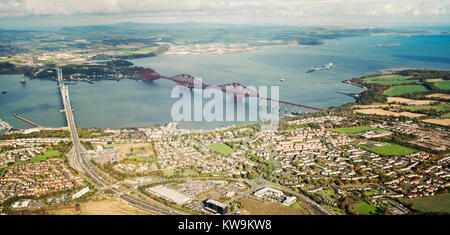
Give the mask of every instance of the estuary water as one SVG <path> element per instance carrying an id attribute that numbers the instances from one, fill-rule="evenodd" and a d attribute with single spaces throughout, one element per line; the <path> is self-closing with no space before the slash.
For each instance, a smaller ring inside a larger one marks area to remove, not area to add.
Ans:
<path id="1" fill-rule="evenodd" d="M 279 86 L 281 100 L 322 108 L 339 105 L 353 101 L 354 99 L 336 92 L 359 92 L 362 88 L 342 83 L 346 79 L 372 74 L 381 69 L 404 67 L 450 70 L 450 35 L 423 35 L 421 36 L 376 36 L 354 37 L 332 40 L 321 46 L 275 46 L 238 54 L 188 55 L 168 55 L 132 60 L 136 65 L 153 68 L 162 75 L 169 76 L 184 73 L 201 78 L 206 84 L 217 85 L 236 82 L 249 86 Z M 141 127 L 157 124 L 164 124 L 172 121 L 171 114 L 172 105 L 178 100 L 170 97 L 171 91 L 176 84 L 164 79 L 148 82 L 124 79 L 120 81 L 101 81 L 91 84 L 84 82 L 75 82 L 69 86 L 70 97 L 77 125 L 104 128 Z M 64 114 L 60 112 L 62 105 L 56 81 L 32 79 L 26 78 L 26 84 L 20 83 L 20 75 L 0 75 L 0 90 L 7 90 L 7 94 L 0 95 L 0 118 L 16 128 L 27 128 L 32 127 L 12 116 L 15 113 L 43 126 L 58 127 L 66 125 Z M 229 122 L 204 122 L 181 122 L 181 127 L 206 129 L 233 124 Z M 309 74 L 305 73 L 311 66 L 318 67 L 331 62 L 336 65 L 330 70 L 317 71 Z M 398 43 L 400 46 L 384 47 L 375 47 L 379 43 Z M 287 82 L 280 82 L 283 77 Z"/>

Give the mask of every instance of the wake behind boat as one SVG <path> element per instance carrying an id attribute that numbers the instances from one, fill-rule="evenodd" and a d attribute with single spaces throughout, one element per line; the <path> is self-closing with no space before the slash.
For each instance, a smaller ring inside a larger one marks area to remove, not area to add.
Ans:
<path id="1" fill-rule="evenodd" d="M 334 63 L 330 63 L 332 62 L 328 63 L 327 65 L 322 65 L 322 66 L 317 68 L 311 67 L 312 68 L 305 73 L 311 73 L 315 71 L 326 70 L 328 70 L 332 68 L 333 66 L 334 68 Z"/>

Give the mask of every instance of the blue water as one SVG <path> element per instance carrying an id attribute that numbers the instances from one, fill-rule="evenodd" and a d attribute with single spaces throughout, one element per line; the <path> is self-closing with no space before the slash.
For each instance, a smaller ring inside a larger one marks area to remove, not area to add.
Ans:
<path id="1" fill-rule="evenodd" d="M 355 77 L 372 74 L 381 69 L 404 67 L 450 70 L 450 35 L 429 35 L 427 36 L 379 36 L 355 37 L 329 41 L 326 45 L 316 46 L 276 46 L 239 54 L 209 55 L 168 55 L 134 60 L 135 65 L 150 67 L 162 74 L 168 76 L 185 73 L 201 78 L 208 84 L 217 85 L 234 82 L 252 86 L 273 85 L 279 86 L 281 100 L 322 108 L 339 105 L 353 101 L 353 99 L 335 92 L 360 92 L 361 88 L 340 82 Z M 96 82 L 92 84 L 79 82 L 69 86 L 71 99 L 77 124 L 82 126 L 107 128 L 139 127 L 172 122 L 170 113 L 172 105 L 176 100 L 169 97 L 175 83 L 162 79 L 151 82 L 129 80 Z M 65 119 L 60 111 L 62 107 L 55 81 L 28 79 L 26 85 L 20 84 L 18 75 L 0 75 L 0 90 L 8 90 L 7 95 L 0 95 L 0 118 L 18 128 L 26 128 L 30 126 L 12 117 L 14 112 L 44 126 L 60 127 L 65 125 Z M 225 122 L 185 122 L 180 126 L 190 128 L 210 128 L 230 124 Z M 305 73 L 312 66 L 319 66 L 332 62 L 337 66 L 328 71 L 319 71 L 309 74 Z M 401 46 L 385 47 L 375 47 L 376 43 L 399 43 Z M 287 82 L 280 82 L 280 78 L 285 78 Z"/>

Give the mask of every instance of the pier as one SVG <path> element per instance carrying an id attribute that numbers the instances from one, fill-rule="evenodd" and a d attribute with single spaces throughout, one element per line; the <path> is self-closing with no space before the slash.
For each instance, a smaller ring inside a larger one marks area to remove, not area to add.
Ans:
<path id="1" fill-rule="evenodd" d="M 32 125 L 36 127 L 41 127 L 41 126 L 27 119 L 16 114 L 13 114 L 14 117 L 27 123 Z"/>

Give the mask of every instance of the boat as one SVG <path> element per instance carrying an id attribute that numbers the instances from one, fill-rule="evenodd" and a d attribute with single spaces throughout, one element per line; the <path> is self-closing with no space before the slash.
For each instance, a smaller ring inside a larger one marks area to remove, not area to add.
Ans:
<path id="1" fill-rule="evenodd" d="M 330 63 L 327 65 L 322 66 L 322 68 L 329 70 L 330 69 L 335 66 L 334 65 L 333 63 Z"/>
<path id="2" fill-rule="evenodd" d="M 334 68 L 334 63 L 329 63 L 326 65 L 322 65 L 322 66 L 318 68 L 313 68 L 315 67 L 311 66 L 311 70 L 310 68 L 306 73 L 311 73 L 315 71 L 326 70 L 330 70 L 333 66 Z"/>
<path id="3" fill-rule="evenodd" d="M 7 92 L 8 91 L 4 90 L 0 92 L 2 94 L 6 94 Z"/>
<path id="4" fill-rule="evenodd" d="M 282 78 L 279 80 L 282 82 L 286 82 L 286 79 Z"/>

